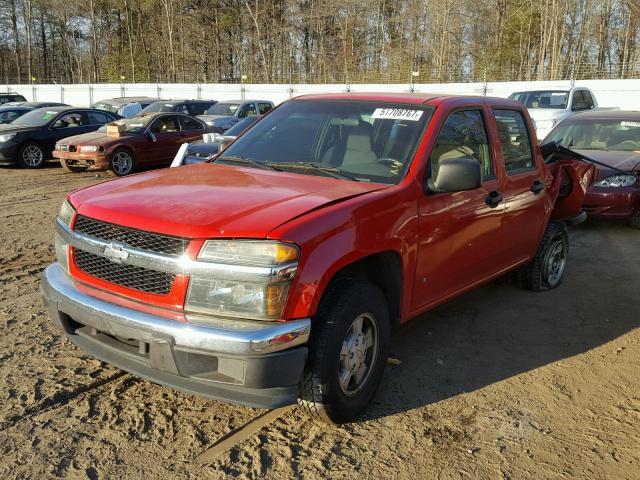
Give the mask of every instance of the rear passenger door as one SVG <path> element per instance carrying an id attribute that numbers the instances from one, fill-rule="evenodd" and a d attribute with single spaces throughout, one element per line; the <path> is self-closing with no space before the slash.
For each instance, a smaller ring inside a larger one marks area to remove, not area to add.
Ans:
<path id="1" fill-rule="evenodd" d="M 493 115 L 495 120 L 499 146 L 504 160 L 504 168 L 506 175 L 503 196 L 505 201 L 504 240 L 502 244 L 505 258 L 509 258 L 515 264 L 531 257 L 536 250 L 543 228 L 542 220 L 548 216 L 545 211 L 546 193 L 544 182 L 544 166 L 540 157 L 536 157 L 529 127 L 522 112 L 514 109 L 493 108 Z"/>
<path id="2" fill-rule="evenodd" d="M 502 251 L 502 226 L 504 203 L 500 197 L 502 179 L 496 172 L 495 154 L 490 144 L 486 126 L 489 110 L 480 105 L 476 108 L 460 110 L 450 113 L 441 128 L 431 152 L 425 180 L 437 177 L 439 161 L 449 158 L 468 157 L 476 159 L 481 165 L 483 176 L 481 187 L 476 190 L 422 195 L 419 201 L 419 238 L 412 310 L 420 310 L 442 302 L 459 292 L 482 282 L 503 268 Z"/>

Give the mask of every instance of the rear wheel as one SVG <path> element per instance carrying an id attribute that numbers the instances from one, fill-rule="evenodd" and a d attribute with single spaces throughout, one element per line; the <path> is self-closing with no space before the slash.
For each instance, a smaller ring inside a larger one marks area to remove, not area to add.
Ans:
<path id="1" fill-rule="evenodd" d="M 18 154 L 18 164 L 24 168 L 38 168 L 42 167 L 45 161 L 45 153 L 42 147 L 37 142 L 27 142 L 20 147 Z"/>
<path id="2" fill-rule="evenodd" d="M 567 229 L 564 223 L 555 221 L 550 221 L 541 241 L 533 261 L 529 264 L 519 269 L 517 273 L 519 284 L 524 288 L 534 291 L 542 291 L 556 288 L 561 282 L 565 269 L 569 250 L 568 233 Z"/>
<path id="3" fill-rule="evenodd" d="M 67 160 L 61 159 L 60 162 L 61 165 L 64 170 L 70 172 L 77 173 L 85 171 L 88 169 L 88 165 L 80 165 L 72 164 Z"/>
<path id="4" fill-rule="evenodd" d="M 133 155 L 130 151 L 126 149 L 121 148 L 116 150 L 115 150 L 111 156 L 110 163 L 110 169 L 118 176 L 124 176 L 128 175 L 134 171 L 135 163 Z"/>
<path id="5" fill-rule="evenodd" d="M 389 334 L 389 314 L 385 298 L 380 290 L 365 280 L 355 279 L 345 279 L 335 283 L 323 300 L 314 322 L 314 331 L 309 347 L 309 358 L 302 380 L 299 404 L 310 416 L 332 423 L 342 423 L 351 420 L 366 409 L 379 385 L 388 354 Z"/>

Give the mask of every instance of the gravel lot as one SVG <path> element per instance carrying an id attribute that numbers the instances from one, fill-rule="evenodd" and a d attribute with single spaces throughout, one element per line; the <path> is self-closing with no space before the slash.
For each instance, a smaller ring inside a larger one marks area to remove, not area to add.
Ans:
<path id="1" fill-rule="evenodd" d="M 56 165 L 36 171 L 0 168 L 0 324 L 3 329 L 0 348 L 0 478 L 223 478 L 230 476 L 261 478 L 333 478 L 516 479 L 537 478 L 640 479 L 640 232 L 615 224 L 588 222 L 571 230 L 571 258 L 563 285 L 555 291 L 538 294 L 519 290 L 508 284 L 494 283 L 466 295 L 409 324 L 395 336 L 391 351 L 403 363 L 388 366 L 381 388 L 365 419 L 340 428 L 313 422 L 294 409 L 206 467 L 199 467 L 191 460 L 221 436 L 257 416 L 262 411 L 210 401 L 149 383 L 92 359 L 74 347 L 51 323 L 37 293 L 41 272 L 54 258 L 52 221 L 66 192 L 103 180 L 91 174 L 65 174 Z"/>

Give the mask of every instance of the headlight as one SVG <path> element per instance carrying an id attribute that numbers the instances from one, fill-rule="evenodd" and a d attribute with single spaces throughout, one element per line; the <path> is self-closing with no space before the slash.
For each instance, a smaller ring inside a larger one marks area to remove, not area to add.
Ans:
<path id="1" fill-rule="evenodd" d="M 90 153 L 96 152 L 100 150 L 100 147 L 96 146 L 84 145 L 78 147 L 79 152 Z"/>
<path id="2" fill-rule="evenodd" d="M 617 174 L 605 178 L 596 182 L 593 186 L 600 187 L 626 187 L 634 185 L 638 179 L 635 175 L 625 174 Z"/>
<path id="3" fill-rule="evenodd" d="M 0 142 L 6 142 L 10 140 L 16 136 L 16 133 L 9 133 L 11 134 L 6 134 L 0 135 Z"/>
<path id="4" fill-rule="evenodd" d="M 247 268 L 269 273 L 264 280 L 249 281 L 244 276 L 242 280 L 208 278 L 201 276 L 191 277 L 185 307 L 188 311 L 261 320 L 279 320 L 285 306 L 292 278 L 296 268 L 299 254 L 298 246 L 273 241 L 213 240 L 205 242 L 198 257 L 199 261 L 212 262 L 228 266 L 227 270 L 232 276 L 235 269 L 239 271 L 239 277 L 246 273 Z M 287 272 L 282 274 L 272 274 L 279 271 Z"/>
<path id="5" fill-rule="evenodd" d="M 61 237 L 56 232 L 55 237 L 55 249 L 58 262 L 64 270 L 65 272 L 69 273 L 69 245 L 65 243 Z M 75 211 L 69 202 L 66 199 L 61 206 L 58 216 L 59 221 L 67 226 L 70 226 Z"/>

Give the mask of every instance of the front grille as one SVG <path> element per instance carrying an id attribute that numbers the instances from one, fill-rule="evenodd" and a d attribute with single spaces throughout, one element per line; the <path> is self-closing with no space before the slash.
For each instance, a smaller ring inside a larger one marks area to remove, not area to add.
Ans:
<path id="1" fill-rule="evenodd" d="M 114 263 L 107 259 L 81 250 L 75 249 L 75 259 L 77 267 L 82 271 L 88 274 L 111 283 L 144 292 L 165 295 L 169 293 L 173 285 L 175 275 L 126 264 L 118 263 Z"/>
<path id="2" fill-rule="evenodd" d="M 131 247 L 139 249 L 176 257 L 183 255 L 188 245 L 188 240 L 184 239 L 132 229 L 78 215 L 75 223 L 74 230 L 89 236 L 105 240 L 115 240 L 126 244 Z"/>

